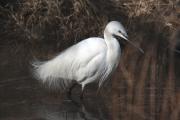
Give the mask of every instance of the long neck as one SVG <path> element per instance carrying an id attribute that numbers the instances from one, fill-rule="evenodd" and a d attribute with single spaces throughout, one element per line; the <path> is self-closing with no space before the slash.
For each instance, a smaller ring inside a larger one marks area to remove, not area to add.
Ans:
<path id="1" fill-rule="evenodd" d="M 120 45 L 117 39 L 111 35 L 108 31 L 105 30 L 104 33 L 104 39 L 108 48 L 108 52 L 109 50 L 110 52 L 112 51 L 119 52 L 115 50 L 120 50 Z"/>
<path id="2" fill-rule="evenodd" d="M 118 65 L 119 61 L 121 52 L 120 45 L 116 38 L 113 37 L 109 32 L 105 30 L 104 33 L 104 39 L 107 45 L 108 50 L 107 53 L 107 62 L 112 63 L 117 63 Z"/>

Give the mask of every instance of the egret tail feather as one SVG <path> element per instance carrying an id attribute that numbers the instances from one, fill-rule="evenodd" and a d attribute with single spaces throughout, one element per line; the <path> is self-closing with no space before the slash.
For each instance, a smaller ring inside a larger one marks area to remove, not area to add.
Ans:
<path id="1" fill-rule="evenodd" d="M 55 67 L 56 68 L 56 70 L 60 70 L 59 69 L 56 65 L 56 67 L 54 65 L 52 61 L 48 61 L 42 62 L 37 60 L 32 63 L 33 69 L 33 74 L 35 78 L 41 82 L 49 87 L 49 88 L 54 89 L 58 89 L 65 90 L 68 86 L 69 88 L 70 82 L 71 81 L 62 78 L 59 76 L 57 76 L 57 73 L 53 71 Z"/>

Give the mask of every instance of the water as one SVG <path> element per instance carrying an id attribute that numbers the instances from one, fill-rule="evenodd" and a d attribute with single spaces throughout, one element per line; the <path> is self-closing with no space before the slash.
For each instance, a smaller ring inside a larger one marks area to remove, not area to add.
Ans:
<path id="1" fill-rule="evenodd" d="M 84 99 L 82 102 L 79 98 L 81 88 L 78 86 L 74 89 L 72 95 L 73 101 L 67 100 L 65 92 L 64 94 L 57 91 L 56 92 L 51 90 L 47 89 L 35 80 L 29 76 L 23 76 L 12 79 L 1 80 L 0 83 L 0 119 L 5 120 L 104 120 L 109 119 L 109 116 L 107 110 L 108 109 L 103 99 L 100 95 L 96 94 L 95 88 L 91 86 L 93 89 L 90 88 L 86 90 Z"/>
<path id="2" fill-rule="evenodd" d="M 101 96 L 96 95 L 94 90 L 92 93 L 90 88 L 86 93 L 85 91 L 85 97 L 83 101 L 80 101 L 79 96 L 80 90 L 80 86 L 77 86 L 73 91 L 73 101 L 67 100 L 66 95 L 61 93 L 48 90 L 44 87 L 40 85 L 37 81 L 33 79 L 29 76 L 23 76 L 15 79 L 3 80 L 0 81 L 0 119 L 5 120 L 101 120 L 99 119 L 105 120 L 109 118 L 106 106 Z"/>

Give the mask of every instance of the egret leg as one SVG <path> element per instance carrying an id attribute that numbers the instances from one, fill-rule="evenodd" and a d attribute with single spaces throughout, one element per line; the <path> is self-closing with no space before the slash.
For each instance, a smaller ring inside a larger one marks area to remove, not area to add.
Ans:
<path id="1" fill-rule="evenodd" d="M 78 84 L 76 83 L 74 83 L 69 89 L 67 94 L 69 99 L 72 100 L 72 96 L 71 98 L 73 88 L 76 88 L 74 87 Z"/>
<path id="2" fill-rule="evenodd" d="M 84 94 L 84 90 L 85 84 L 82 84 L 82 91 L 80 97 L 81 100 L 83 100 Z"/>
<path id="3" fill-rule="evenodd" d="M 84 97 L 84 89 L 81 93 L 80 98 L 82 101 Z"/>

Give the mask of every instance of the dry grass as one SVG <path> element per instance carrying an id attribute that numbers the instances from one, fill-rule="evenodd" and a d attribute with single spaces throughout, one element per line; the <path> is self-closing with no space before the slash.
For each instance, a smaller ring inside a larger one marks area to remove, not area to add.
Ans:
<path id="1" fill-rule="evenodd" d="M 28 0 L 18 3 L 17 8 L 5 7 L 0 7 L 1 24 L 2 28 L 0 33 L 2 46 L 16 46 L 16 55 L 22 50 L 22 45 L 28 54 L 30 51 L 34 56 L 48 58 L 52 56 L 56 53 L 81 40 L 90 36 L 102 36 L 102 32 L 106 23 L 110 20 L 120 20 L 127 28 L 131 40 L 144 49 L 145 54 L 143 55 L 130 46 L 128 44 L 123 51 L 120 66 L 114 77 L 112 84 L 112 118 L 115 119 L 139 120 L 143 119 L 150 120 L 178 120 L 180 112 L 180 107 L 179 103 L 180 99 L 179 86 L 178 78 L 175 73 L 180 70 L 178 68 L 178 61 L 175 66 L 175 59 L 177 59 L 174 54 L 169 48 L 175 48 L 177 39 L 176 35 L 180 26 L 179 18 L 180 10 L 180 6 L 177 0 L 106 0 L 98 0 L 100 1 L 92 0 Z M 29 50 L 26 49 L 28 46 Z"/>

